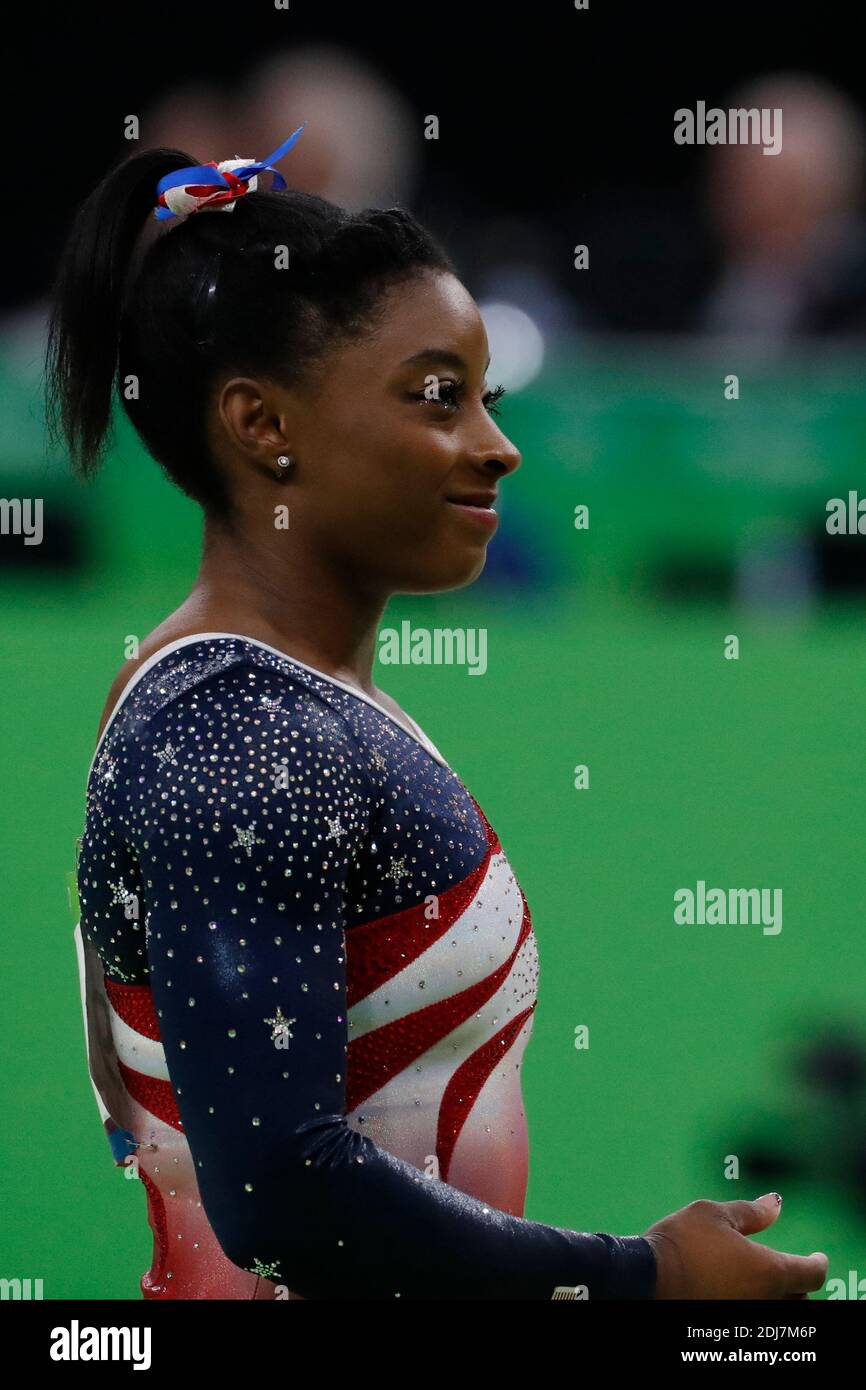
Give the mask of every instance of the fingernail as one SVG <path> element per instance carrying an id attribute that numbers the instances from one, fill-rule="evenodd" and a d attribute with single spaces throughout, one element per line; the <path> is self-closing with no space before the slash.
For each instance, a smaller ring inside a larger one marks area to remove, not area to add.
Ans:
<path id="1" fill-rule="evenodd" d="M 781 1207 L 782 1203 L 782 1196 L 778 1192 L 774 1192 L 769 1195 L 774 1197 L 779 1207 Z"/>

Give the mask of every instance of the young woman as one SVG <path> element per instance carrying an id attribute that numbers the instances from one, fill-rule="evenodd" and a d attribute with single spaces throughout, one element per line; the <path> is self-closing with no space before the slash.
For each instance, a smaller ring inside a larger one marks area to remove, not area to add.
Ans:
<path id="1" fill-rule="evenodd" d="M 693 1203 L 640 1235 L 621 1237 L 548 1226 L 522 1217 L 529 1159 L 519 1071 L 536 1004 L 536 948 L 528 907 L 495 831 L 461 779 L 415 722 L 371 680 L 378 623 L 391 594 L 452 590 L 477 578 L 497 523 L 494 500 L 521 457 L 497 425 L 483 320 L 443 250 L 403 209 L 350 214 L 270 178 L 264 165 L 195 166 L 188 154 L 163 148 L 138 153 L 111 171 L 78 213 L 58 279 L 49 353 L 51 407 L 81 476 L 92 474 L 107 434 L 115 385 L 136 430 L 171 479 L 204 509 L 204 558 L 191 594 L 146 640 L 111 688 L 90 773 L 78 871 L 81 962 L 91 1074 L 117 1162 L 134 1163 L 146 1187 L 155 1258 L 141 1289 L 150 1298 L 549 1298 L 580 1287 L 591 1298 L 800 1298 L 824 1281 L 826 1257 L 784 1255 L 746 1240 L 776 1219 L 781 1199 Z M 156 207 L 174 217 L 158 237 L 141 237 Z"/>

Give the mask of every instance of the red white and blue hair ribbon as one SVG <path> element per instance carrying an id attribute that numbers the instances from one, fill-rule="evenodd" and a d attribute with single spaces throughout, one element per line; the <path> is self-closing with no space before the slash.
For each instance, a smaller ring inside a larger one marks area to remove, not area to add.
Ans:
<path id="1" fill-rule="evenodd" d="M 157 184 L 157 205 L 154 210 L 155 217 L 161 220 L 178 216 L 186 216 L 203 208 L 210 208 L 221 211 L 233 211 L 236 199 L 257 189 L 259 175 L 267 171 L 273 175 L 271 190 L 278 191 L 286 188 L 286 180 L 272 166 L 282 158 L 294 144 L 305 127 L 306 121 L 282 145 L 263 161 L 253 161 L 237 158 L 223 162 L 182 168 L 163 177 Z"/>

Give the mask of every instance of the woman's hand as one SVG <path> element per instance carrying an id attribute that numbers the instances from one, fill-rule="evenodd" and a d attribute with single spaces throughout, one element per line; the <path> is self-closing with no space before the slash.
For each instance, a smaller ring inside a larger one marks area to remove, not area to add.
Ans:
<path id="1" fill-rule="evenodd" d="M 822 1253 L 800 1256 L 781 1252 L 749 1241 L 747 1237 L 767 1228 L 778 1218 L 782 1199 L 772 1192 L 753 1201 L 739 1200 L 720 1202 L 699 1199 L 655 1224 L 644 1234 L 654 1248 L 658 1269 L 656 1299 L 801 1299 L 821 1288 L 827 1276 L 828 1258 Z"/>

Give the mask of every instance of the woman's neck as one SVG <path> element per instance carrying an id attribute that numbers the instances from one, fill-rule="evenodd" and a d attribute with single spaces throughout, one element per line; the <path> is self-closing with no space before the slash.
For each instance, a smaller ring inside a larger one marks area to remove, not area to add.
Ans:
<path id="1" fill-rule="evenodd" d="M 233 631 L 255 637 L 314 667 L 373 694 L 372 671 L 377 633 L 389 595 L 366 592 L 356 579 L 340 573 L 336 565 L 327 563 L 298 537 L 282 531 L 257 543 L 245 536 L 242 543 L 206 521 L 201 568 L 190 595 L 171 618 L 204 630 Z"/>

